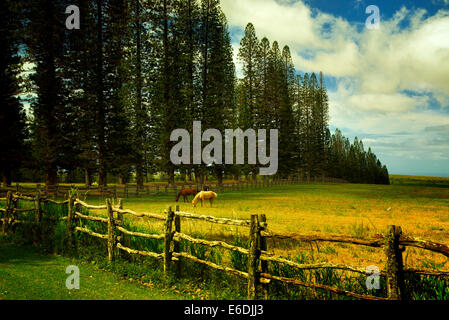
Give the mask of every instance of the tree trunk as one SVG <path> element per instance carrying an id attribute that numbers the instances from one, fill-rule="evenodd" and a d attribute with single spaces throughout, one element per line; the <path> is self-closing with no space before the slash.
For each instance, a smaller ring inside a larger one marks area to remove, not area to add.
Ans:
<path id="1" fill-rule="evenodd" d="M 92 179 L 91 174 L 88 168 L 84 168 L 84 175 L 85 181 L 85 185 L 89 187 L 92 183 Z"/>
<path id="2" fill-rule="evenodd" d="M 104 83 L 103 70 L 104 60 L 103 47 L 104 43 L 103 36 L 103 8 L 102 1 L 97 1 L 97 21 L 96 30 L 97 34 L 96 61 L 96 82 L 97 80 L 96 88 L 97 110 L 97 120 L 96 129 L 98 136 L 98 164 L 99 180 L 98 182 L 99 186 L 107 186 L 107 178 L 105 158 L 106 150 L 106 140 L 105 125 L 106 119 L 104 101 Z"/>
<path id="3" fill-rule="evenodd" d="M 188 182 L 192 182 L 192 170 L 193 169 L 189 168 L 187 170 L 187 180 Z"/>
<path id="4" fill-rule="evenodd" d="M 174 172 L 174 168 L 170 168 L 167 173 L 168 173 L 168 184 L 170 185 L 174 185 L 175 183 Z"/>
<path id="5" fill-rule="evenodd" d="M 195 179 L 197 184 L 204 184 L 205 182 L 205 178 L 204 169 L 201 167 L 197 167 L 195 170 Z"/>
<path id="6" fill-rule="evenodd" d="M 254 183 L 257 181 L 257 170 L 258 169 L 254 168 L 252 170 L 252 179 Z"/>
<path id="7" fill-rule="evenodd" d="M 136 0 L 136 16 L 137 14 L 136 27 L 137 31 L 136 36 L 136 59 L 137 79 L 136 83 L 137 87 L 137 95 L 136 112 L 138 117 L 143 118 L 142 94 L 143 80 L 142 76 L 141 41 L 141 34 L 142 30 L 141 23 L 140 1 Z M 143 144 L 143 140 L 144 136 L 142 123 L 138 122 L 137 135 L 137 139 L 138 147 L 142 149 L 138 151 L 138 158 L 136 168 L 136 182 L 138 190 L 143 189 L 143 155 L 139 152 L 144 148 Z"/>
<path id="8" fill-rule="evenodd" d="M 142 163 L 138 163 L 136 167 L 136 180 L 137 188 L 140 190 L 142 190 L 144 186 L 143 179 L 143 168 L 141 164 Z"/>
<path id="9" fill-rule="evenodd" d="M 8 187 L 11 186 L 12 182 L 12 180 L 11 169 L 5 166 L 3 169 L 3 185 L 4 187 Z"/>
<path id="10" fill-rule="evenodd" d="M 222 185 L 223 181 L 223 172 L 221 168 L 217 168 L 217 176 L 218 184 L 221 185 Z"/>
<path id="11" fill-rule="evenodd" d="M 106 186 L 107 184 L 107 175 L 106 171 L 104 167 L 104 165 L 100 164 L 98 169 L 99 173 L 99 178 L 98 185 L 101 186 Z"/>
<path id="12" fill-rule="evenodd" d="M 45 172 L 45 181 L 46 185 L 56 185 L 58 182 L 57 174 L 57 170 L 56 165 L 52 164 L 54 163 L 49 163 L 46 165 Z"/>

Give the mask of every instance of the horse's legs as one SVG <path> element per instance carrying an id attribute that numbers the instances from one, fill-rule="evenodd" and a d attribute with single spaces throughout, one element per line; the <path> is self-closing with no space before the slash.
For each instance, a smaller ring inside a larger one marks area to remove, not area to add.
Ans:
<path id="1" fill-rule="evenodd" d="M 203 207 L 203 199 L 201 199 L 201 207 Z"/>
<path id="2" fill-rule="evenodd" d="M 208 199 L 210 200 L 211 208 L 213 203 L 213 198 Z"/>

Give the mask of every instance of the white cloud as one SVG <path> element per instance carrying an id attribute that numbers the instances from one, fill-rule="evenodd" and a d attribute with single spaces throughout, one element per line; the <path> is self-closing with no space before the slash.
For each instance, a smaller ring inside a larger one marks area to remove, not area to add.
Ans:
<path id="1" fill-rule="evenodd" d="M 264 35 L 271 41 L 277 40 L 280 45 L 289 45 L 296 68 L 305 72 L 322 71 L 326 75 L 336 77 L 337 89 L 329 93 L 331 125 L 335 127 L 346 128 L 355 136 L 389 135 L 385 142 L 378 138 L 371 138 L 370 142 L 383 152 L 387 150 L 401 158 L 414 159 L 443 160 L 449 152 L 449 141 L 438 138 L 434 132 L 425 131 L 426 127 L 449 125 L 449 117 L 448 110 L 431 110 L 431 97 L 437 100 L 443 108 L 449 107 L 449 11 L 442 9 L 429 18 L 424 9 L 409 10 L 405 6 L 391 18 L 381 20 L 380 29 L 370 30 L 362 27 L 365 21 L 360 21 L 359 25 L 352 24 L 341 18 L 329 14 L 313 11 L 301 1 L 291 4 L 287 1 L 281 2 L 273 0 L 222 0 L 222 6 L 230 25 L 244 28 L 248 22 L 253 22 L 260 40 Z M 234 51 L 238 51 L 238 43 L 234 43 Z M 449 173 L 449 163 L 444 169 Z M 447 4 L 449 0 L 438 0 Z M 386 145 L 395 146 L 388 149 Z M 414 91 L 414 95 L 406 94 Z"/>
<path id="2" fill-rule="evenodd" d="M 338 77 L 352 77 L 353 82 L 358 84 L 361 92 L 367 94 L 379 94 L 394 93 L 400 90 L 413 90 L 433 92 L 442 105 L 449 105 L 449 31 L 449 11 L 440 10 L 436 15 L 423 20 L 424 10 L 409 11 L 405 7 L 398 11 L 392 19 L 382 22 L 379 30 L 364 29 L 358 33 L 356 26 L 340 18 L 320 12 L 314 17 L 310 8 L 300 1 L 292 5 L 281 4 L 273 0 L 222 0 L 222 7 L 228 18 L 230 24 L 244 27 L 249 21 L 255 25 L 259 38 L 266 36 L 272 41 L 277 40 L 281 45 L 286 44 L 290 46 L 296 68 L 305 71 L 322 71 L 327 75 Z M 407 20 L 410 25 L 404 29 L 399 26 Z M 301 53 L 307 53 L 307 58 L 302 57 Z M 325 26 L 328 32 L 321 32 Z M 312 51 L 313 57 L 308 56 Z"/>

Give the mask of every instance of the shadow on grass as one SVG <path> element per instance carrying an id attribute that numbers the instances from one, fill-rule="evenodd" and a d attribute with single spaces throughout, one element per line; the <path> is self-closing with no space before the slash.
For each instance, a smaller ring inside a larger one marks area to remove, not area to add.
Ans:
<path id="1" fill-rule="evenodd" d="M 0 264 L 12 264 L 16 265 L 20 264 L 24 264 L 32 266 L 49 265 L 59 265 L 56 263 L 54 263 L 54 257 L 50 255 L 45 255 L 41 253 L 35 248 L 26 245 L 12 244 L 6 242 L 2 235 L 0 235 Z"/>

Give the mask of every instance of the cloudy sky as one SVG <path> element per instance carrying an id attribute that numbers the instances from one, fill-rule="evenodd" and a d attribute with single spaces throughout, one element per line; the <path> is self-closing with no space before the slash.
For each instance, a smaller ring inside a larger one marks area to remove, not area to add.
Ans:
<path id="1" fill-rule="evenodd" d="M 449 0 L 293 0 L 221 0 L 221 6 L 227 17 L 234 48 L 238 74 L 241 74 L 236 55 L 246 24 L 251 21 L 254 25 L 259 39 L 265 36 L 272 42 L 276 39 L 281 46 L 288 45 L 291 49 L 296 69 L 299 73 L 323 71 L 329 92 L 331 130 L 338 128 L 351 140 L 356 136 L 362 139 L 367 150 L 369 145 L 391 173 L 404 174 L 449 176 Z M 380 12 L 380 24 L 378 29 L 367 29 L 365 22 L 370 15 L 365 12 L 368 5 L 376 5 Z"/>

